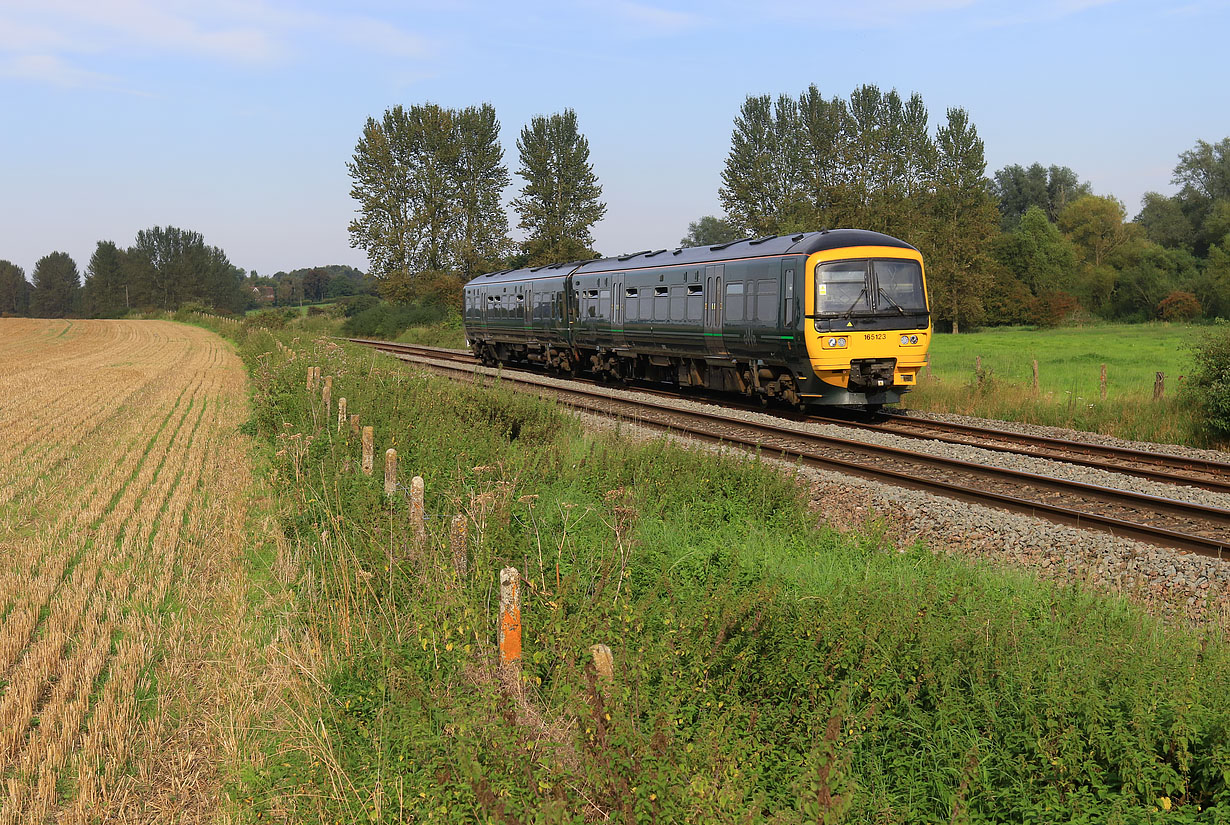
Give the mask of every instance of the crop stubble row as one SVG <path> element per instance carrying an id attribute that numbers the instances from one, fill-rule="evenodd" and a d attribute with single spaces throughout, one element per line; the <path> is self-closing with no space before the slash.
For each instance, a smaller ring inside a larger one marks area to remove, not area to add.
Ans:
<path id="1" fill-rule="evenodd" d="M 182 618 L 165 607 L 180 575 L 207 552 L 211 504 L 233 492 L 233 452 L 223 443 L 236 429 L 242 411 L 243 372 L 218 339 L 200 330 L 154 322 L 2 322 L 0 333 L 0 424 L 8 434 L 0 459 L 9 468 L 0 497 L 0 540 L 6 546 L 0 573 L 0 761 L 0 822 L 85 821 L 137 809 L 157 778 L 141 768 L 171 733 L 163 684 L 154 699 L 153 673 L 173 647 L 186 656 Z"/>

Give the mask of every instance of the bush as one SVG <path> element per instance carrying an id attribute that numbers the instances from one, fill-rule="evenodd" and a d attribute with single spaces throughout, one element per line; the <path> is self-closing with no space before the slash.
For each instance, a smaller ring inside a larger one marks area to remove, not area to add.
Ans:
<path id="1" fill-rule="evenodd" d="M 1190 345 L 1196 370 L 1186 383 L 1184 391 L 1201 410 L 1205 424 L 1216 435 L 1224 437 L 1230 436 L 1230 321 L 1219 319 L 1205 336 Z"/>
<path id="2" fill-rule="evenodd" d="M 1056 327 L 1074 322 L 1080 311 L 1080 305 L 1078 299 L 1072 294 L 1062 291 L 1052 291 L 1041 294 L 1031 301 L 1029 314 L 1032 322 L 1041 327 Z"/>
<path id="3" fill-rule="evenodd" d="M 374 295 L 364 294 L 345 299 L 338 302 L 344 309 L 345 316 L 349 318 L 377 306 L 381 303 L 380 299 Z"/>
<path id="4" fill-rule="evenodd" d="M 397 337 L 410 326 L 421 326 L 437 323 L 444 320 L 448 315 L 448 308 L 433 304 L 408 304 L 404 305 L 381 303 L 347 318 L 342 328 L 343 333 L 352 337 L 379 338 L 390 340 Z"/>
<path id="5" fill-rule="evenodd" d="M 1186 321 L 1191 320 L 1201 315 L 1202 309 L 1200 303 L 1194 294 L 1190 292 L 1175 290 L 1159 303 L 1158 310 L 1160 317 L 1167 321 Z"/>

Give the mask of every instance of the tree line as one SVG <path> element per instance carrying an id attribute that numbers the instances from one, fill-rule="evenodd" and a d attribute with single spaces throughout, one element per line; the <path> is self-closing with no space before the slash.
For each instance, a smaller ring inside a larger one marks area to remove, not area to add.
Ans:
<path id="1" fill-rule="evenodd" d="M 220 248 L 206 244 L 200 233 L 169 226 L 138 231 L 133 245 L 125 249 L 110 241 L 99 241 L 83 275 L 69 254 L 57 250 L 38 260 L 28 282 L 22 268 L 0 259 L 0 314 L 42 317 L 120 317 L 132 310 L 176 310 L 189 301 L 220 312 L 242 312 L 250 298 L 243 286 L 245 272 L 232 264 Z"/>
<path id="2" fill-rule="evenodd" d="M 1214 145 L 1202 141 L 1180 156 L 1172 181 L 1182 189 L 1171 198 L 1152 192 L 1144 196 L 1140 213 L 1129 222 L 1124 205 L 1113 197 L 1095 195 L 1070 167 L 1009 165 L 987 178 L 983 143 L 964 109 L 948 109 L 945 122 L 931 133 L 927 108 L 918 94 L 907 99 L 870 85 L 858 87 L 848 98 L 825 98 L 814 85 L 798 97 L 748 96 L 736 118 L 719 194 L 727 217 L 708 216 L 692 224 L 683 242 L 719 243 L 747 235 L 781 234 L 825 227 L 859 227 L 893 234 L 917 246 L 926 256 L 933 314 L 955 331 L 963 324 L 1061 323 L 1084 316 L 1133 321 L 1230 316 L 1230 137 Z"/>

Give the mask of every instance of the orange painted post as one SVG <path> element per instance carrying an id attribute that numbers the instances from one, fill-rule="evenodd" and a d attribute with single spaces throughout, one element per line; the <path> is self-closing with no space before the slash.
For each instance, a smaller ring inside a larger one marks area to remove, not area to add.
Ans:
<path id="1" fill-rule="evenodd" d="M 468 541 L 468 527 L 466 518 L 462 515 L 457 515 L 452 519 L 450 534 L 450 545 L 452 553 L 454 567 L 459 579 L 464 579 L 468 571 L 467 545 Z"/>
<path id="2" fill-rule="evenodd" d="M 347 399 L 344 397 L 340 397 L 338 401 L 338 407 L 337 430 L 340 435 L 343 431 L 347 419 Z"/>
<path id="3" fill-rule="evenodd" d="M 362 460 L 361 467 L 363 473 L 370 476 L 373 474 L 374 462 L 374 432 L 373 427 L 367 426 L 362 428 Z"/>
<path id="4" fill-rule="evenodd" d="M 420 547 L 424 546 L 426 542 L 425 511 L 425 484 L 423 478 L 417 475 L 412 478 L 410 491 L 410 517 L 412 533 L 416 545 Z"/>
<path id="5" fill-rule="evenodd" d="M 389 447 L 386 451 L 384 474 L 384 492 L 387 498 L 392 499 L 396 490 L 397 466 L 397 454 L 395 449 Z"/>
<path id="6" fill-rule="evenodd" d="M 520 667 L 522 648 L 522 619 L 520 605 L 519 573 L 515 567 L 507 567 L 500 570 L 500 613 L 498 633 L 499 655 L 499 663 L 502 668 L 515 673 Z"/>

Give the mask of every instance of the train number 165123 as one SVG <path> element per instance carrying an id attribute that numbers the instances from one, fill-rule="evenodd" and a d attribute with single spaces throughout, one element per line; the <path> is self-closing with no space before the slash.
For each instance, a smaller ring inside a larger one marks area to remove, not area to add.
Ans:
<path id="1" fill-rule="evenodd" d="M 887 334 L 883 333 L 865 333 L 864 336 L 864 340 L 887 340 Z"/>

